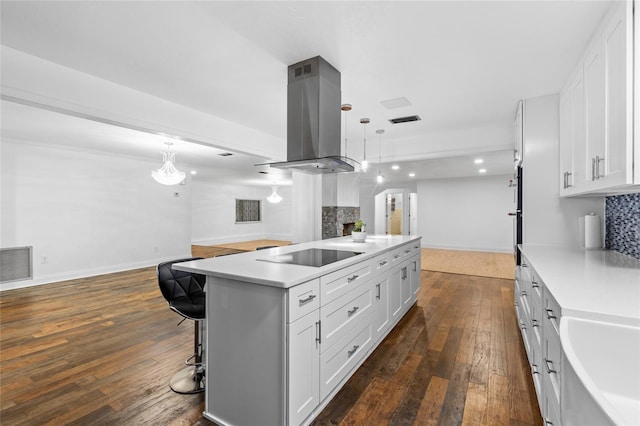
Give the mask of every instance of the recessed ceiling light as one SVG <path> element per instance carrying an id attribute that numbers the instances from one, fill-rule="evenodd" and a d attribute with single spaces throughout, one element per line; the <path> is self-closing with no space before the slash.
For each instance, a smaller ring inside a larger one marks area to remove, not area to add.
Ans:
<path id="1" fill-rule="evenodd" d="M 415 173 L 411 172 L 410 174 L 409 172 L 409 177 L 415 177 Z"/>
<path id="2" fill-rule="evenodd" d="M 481 173 L 486 173 L 487 170 L 485 169 L 479 169 L 478 172 Z"/>
<path id="3" fill-rule="evenodd" d="M 398 170 L 399 169 L 399 165 L 392 165 L 392 169 L 394 170 Z"/>
<path id="4" fill-rule="evenodd" d="M 481 164 L 483 163 L 483 159 L 479 158 L 477 159 L 475 159 L 474 162 L 476 164 Z"/>
<path id="5" fill-rule="evenodd" d="M 197 171 L 195 170 L 191 170 L 190 173 L 192 175 L 196 175 L 197 173 Z"/>

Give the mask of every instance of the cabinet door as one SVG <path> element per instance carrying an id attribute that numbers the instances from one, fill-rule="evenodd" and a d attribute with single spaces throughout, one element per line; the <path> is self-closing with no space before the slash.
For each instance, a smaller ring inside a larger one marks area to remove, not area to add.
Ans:
<path id="1" fill-rule="evenodd" d="M 409 269 L 409 273 L 410 277 L 411 285 L 410 284 L 412 294 L 416 297 L 421 287 L 421 260 L 420 255 L 414 257 L 410 260 Z"/>
<path id="2" fill-rule="evenodd" d="M 605 69 L 603 55 L 602 45 L 600 37 L 596 37 L 593 41 L 585 57 L 584 66 L 585 105 L 586 127 L 586 154 L 587 160 L 591 166 L 588 170 L 587 178 L 592 181 L 597 179 L 596 169 L 596 158 L 604 158 L 605 146 Z"/>
<path id="3" fill-rule="evenodd" d="M 320 402 L 319 349 L 319 311 L 314 311 L 288 325 L 288 370 L 287 374 L 288 392 L 288 424 L 301 424 L 306 417 L 313 411 Z"/>
<path id="4" fill-rule="evenodd" d="M 585 186 L 588 179 L 587 172 L 587 163 L 585 139 L 585 110 L 583 68 L 580 66 L 573 79 L 570 85 L 571 109 L 571 134 L 572 156 L 573 174 L 572 185 L 576 188 L 581 188 Z"/>
<path id="5" fill-rule="evenodd" d="M 389 307 L 393 321 L 397 320 L 397 318 L 401 315 L 402 307 L 402 267 L 395 267 L 392 271 L 389 277 Z"/>
<path id="6" fill-rule="evenodd" d="M 375 336 L 375 340 L 379 340 L 379 338 L 385 334 L 390 322 L 389 288 L 389 276 L 385 274 L 385 275 L 379 278 L 374 281 L 374 300 L 373 323 L 373 331 Z"/>
<path id="7" fill-rule="evenodd" d="M 596 170 L 598 178 L 604 178 L 607 187 L 631 182 L 631 164 L 633 155 L 631 122 L 632 104 L 632 75 L 631 26 L 629 21 L 631 17 L 631 2 L 622 2 L 606 26 L 602 35 L 603 53 L 605 72 L 606 114 L 606 132 L 605 151 L 597 159 Z"/>
<path id="8" fill-rule="evenodd" d="M 402 265 L 401 270 L 401 292 L 402 302 L 403 306 L 408 305 L 412 301 L 413 293 L 411 290 L 411 280 L 409 275 L 409 271 L 410 267 L 408 261 Z"/>
<path id="9" fill-rule="evenodd" d="M 561 93 L 559 107 L 559 115 L 560 121 L 559 125 L 560 149 L 560 195 L 568 195 L 574 193 L 585 187 L 587 180 L 587 166 L 585 136 L 585 116 L 583 71 L 582 64 L 580 64 Z"/>
<path id="10" fill-rule="evenodd" d="M 559 102 L 559 144 L 560 176 L 560 193 L 562 194 L 568 191 L 572 184 L 573 178 L 573 144 L 571 118 L 571 99 L 570 92 L 567 88 L 560 93 Z"/>

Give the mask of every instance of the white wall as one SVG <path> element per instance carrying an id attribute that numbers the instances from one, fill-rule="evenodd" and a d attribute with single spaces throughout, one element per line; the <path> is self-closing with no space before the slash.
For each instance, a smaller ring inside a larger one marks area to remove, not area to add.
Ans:
<path id="1" fill-rule="evenodd" d="M 500 175 L 465 178 L 424 180 L 418 183 L 418 228 L 422 237 L 422 247 L 451 249 L 506 252 L 513 252 L 513 219 L 506 214 L 514 209 L 513 196 L 513 189 L 507 186 L 511 175 Z"/>
<path id="2" fill-rule="evenodd" d="M 550 95 L 524 100 L 524 140 L 523 171 L 523 244 L 538 244 L 577 247 L 584 245 L 584 215 L 594 212 L 604 221 L 604 197 L 580 198 L 559 198 L 560 178 L 558 132 L 558 95 Z M 604 225 L 601 230 L 604 234 Z"/>
<path id="3" fill-rule="evenodd" d="M 1 208 L 0 243 L 1 247 L 33 246 L 33 280 L 1 284 L 3 289 L 12 288 L 87 276 L 152 265 L 166 259 L 190 255 L 191 209 L 191 189 L 190 185 L 169 187 L 157 184 L 150 176 L 150 171 L 157 167 L 157 162 L 100 153 L 81 152 L 19 142 L 10 142 L 5 139 L 1 143 Z"/>
<path id="4" fill-rule="evenodd" d="M 278 194 L 284 198 L 280 203 L 272 204 L 265 199 L 273 192 L 271 186 L 256 186 L 238 185 L 231 182 L 204 183 L 200 182 L 193 182 L 192 189 L 193 193 L 192 228 L 192 240 L 193 244 L 207 245 L 259 239 L 270 239 L 291 240 L 293 232 L 291 220 L 292 195 L 291 186 L 278 186 Z M 235 223 L 235 199 L 257 199 L 262 200 L 262 221 L 258 223 Z"/>

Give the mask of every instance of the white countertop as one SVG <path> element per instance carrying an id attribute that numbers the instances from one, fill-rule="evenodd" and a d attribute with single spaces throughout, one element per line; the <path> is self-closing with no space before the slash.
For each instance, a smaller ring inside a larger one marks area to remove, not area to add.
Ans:
<path id="1" fill-rule="evenodd" d="M 283 288 L 288 288 L 373 257 L 412 241 L 420 241 L 420 236 L 394 235 L 369 235 L 364 243 L 354 243 L 350 237 L 335 238 L 298 244 L 263 250 L 242 253 L 175 264 L 174 269 L 197 273 L 206 275 Z M 279 255 L 311 248 L 333 249 L 358 252 L 362 254 L 321 267 L 304 266 L 269 262 L 260 260 Z"/>
<path id="2" fill-rule="evenodd" d="M 620 322 L 630 325 L 640 325 L 640 260 L 613 251 L 601 250 L 587 250 L 579 248 L 570 248 L 546 246 L 522 245 L 520 249 L 560 306 L 563 315 L 599 320 Z"/>

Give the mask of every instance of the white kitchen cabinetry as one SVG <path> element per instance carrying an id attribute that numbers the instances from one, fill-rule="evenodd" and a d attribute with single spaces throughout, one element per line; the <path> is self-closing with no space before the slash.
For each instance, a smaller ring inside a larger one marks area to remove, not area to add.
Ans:
<path id="1" fill-rule="evenodd" d="M 527 258 L 523 254 L 521 265 L 517 267 L 514 292 L 516 311 L 528 359 L 541 413 L 546 425 L 560 426 L 560 394 L 561 384 L 560 373 L 562 354 L 558 332 L 560 316 L 560 309 L 550 293 L 545 287 L 540 277 Z"/>
<path id="2" fill-rule="evenodd" d="M 634 178 L 634 155 L 638 156 L 639 143 L 633 140 L 633 33 L 632 28 L 633 2 L 620 2 L 615 4 L 599 28 L 578 65 L 560 95 L 560 196 L 606 194 L 627 191 L 634 185 L 640 185 L 637 173 Z"/>
<path id="3" fill-rule="evenodd" d="M 263 262 L 268 254 L 255 252 L 240 254 L 220 259 L 208 259 L 180 264 L 182 270 L 207 274 L 207 340 L 206 356 L 207 368 L 204 416 L 220 425 L 307 425 L 327 405 L 345 383 L 416 301 L 411 276 L 414 267 L 419 270 L 419 238 L 400 235 L 353 248 L 364 253 L 350 259 L 340 267 L 318 268 Z M 297 246 L 277 249 L 283 253 L 307 247 L 326 247 L 339 241 L 305 243 Z M 268 275 L 272 278 L 268 285 L 261 278 Z M 392 276 L 397 278 L 396 286 L 392 286 Z M 392 293 L 394 298 L 397 308 L 391 305 Z"/>

